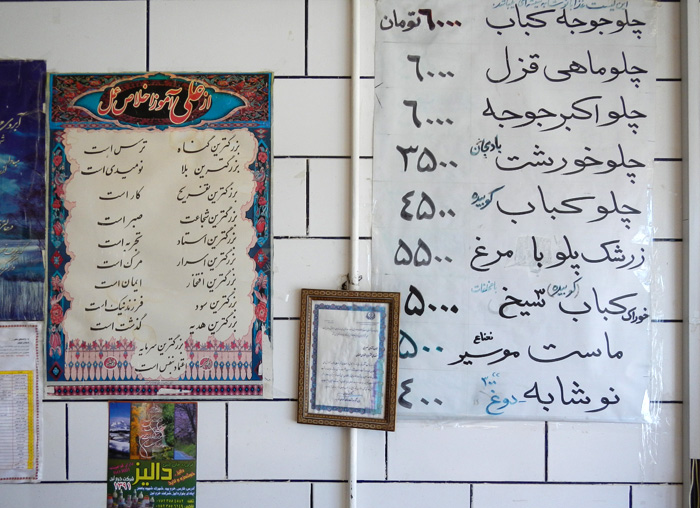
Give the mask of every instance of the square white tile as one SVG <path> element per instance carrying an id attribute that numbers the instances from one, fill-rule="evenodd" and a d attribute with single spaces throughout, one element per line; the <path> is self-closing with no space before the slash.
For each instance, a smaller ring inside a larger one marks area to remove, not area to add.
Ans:
<path id="1" fill-rule="evenodd" d="M 349 274 L 350 240 L 322 239 L 295 239 L 275 240 L 273 259 L 273 317 L 299 317 L 300 308 L 299 293 L 302 288 L 325 289 L 340 289 Z M 361 285 L 361 290 L 369 287 L 368 267 L 371 246 L 369 240 L 362 240 L 360 244 L 360 273 L 364 275 Z"/>
<path id="2" fill-rule="evenodd" d="M 226 449 L 221 444 L 225 442 L 226 432 L 226 402 L 220 401 L 200 401 L 197 405 L 197 480 L 226 480 Z"/>
<path id="3" fill-rule="evenodd" d="M 45 481 L 66 481 L 66 403 L 62 402 L 44 402 L 42 405 L 43 419 L 40 425 L 40 433 L 42 441 L 41 454 L 41 459 L 42 463 L 40 480 Z"/>
<path id="4" fill-rule="evenodd" d="M 352 36 L 353 24 L 353 3 L 345 0 L 309 0 L 308 68 L 308 74 L 312 76 L 350 76 L 352 71 L 353 45 Z M 373 0 L 358 0 L 360 15 L 360 33 L 359 70 L 361 76 L 372 76 L 374 71 L 374 30 L 375 8 Z"/>
<path id="5" fill-rule="evenodd" d="M 543 481 L 545 477 L 544 423 L 474 421 L 461 426 L 399 422 L 396 433 L 389 433 L 388 459 L 389 479 L 403 481 L 498 481 L 521 482 Z"/>
<path id="6" fill-rule="evenodd" d="M 296 420 L 297 402 L 263 401 L 255 402 L 237 401 L 229 404 L 229 480 L 301 480 L 312 479 L 339 480 L 346 477 L 344 453 L 343 429 L 321 426 L 298 424 Z"/>
<path id="7" fill-rule="evenodd" d="M 350 79 L 276 79 L 273 91 L 273 129 L 275 133 L 275 153 L 282 156 L 349 156 L 351 151 Z M 362 80 L 361 87 L 360 129 L 360 156 L 372 155 L 373 80 Z"/>
<path id="8" fill-rule="evenodd" d="M 306 159 L 276 159 L 273 164 L 272 175 L 272 227 L 274 236 L 305 236 L 307 219 L 306 208 L 307 199 L 306 192 Z"/>
<path id="9" fill-rule="evenodd" d="M 304 0 L 287 0 L 283 2 L 272 0 L 260 0 L 253 2 L 245 0 L 152 0 L 150 4 L 150 37 L 149 42 L 151 70 L 201 72 L 253 72 L 268 71 L 282 75 L 302 75 L 304 62 Z"/>
<path id="10" fill-rule="evenodd" d="M 680 482 L 682 470 L 681 460 L 682 452 L 682 408 L 680 404 L 663 404 L 658 407 L 659 413 L 658 423 L 649 425 L 610 423 L 550 423 L 548 439 L 548 463 L 549 481 L 560 482 L 644 482 L 657 483 Z"/>
<path id="11" fill-rule="evenodd" d="M 471 508 L 549 508 L 574 507 L 618 508 L 629 508 L 629 486 L 621 485 L 553 485 L 541 484 L 535 485 L 497 484 L 495 485 L 474 485 L 474 500 Z"/>
<path id="12" fill-rule="evenodd" d="M 146 0 L 125 2 L 84 1 L 0 2 L 0 59 L 46 59 L 48 72 L 76 73 L 142 72 L 146 70 Z"/>
<path id="13" fill-rule="evenodd" d="M 351 232 L 352 181 L 351 168 L 351 161 L 347 159 L 312 159 L 309 164 L 310 168 L 309 177 L 310 202 L 309 207 L 309 236 L 350 236 Z M 360 182 L 358 195 L 359 207 L 359 235 L 365 237 L 371 235 L 372 181 L 372 160 L 361 159 L 358 166 Z"/>
<path id="14" fill-rule="evenodd" d="M 109 413 L 108 402 L 74 402 L 68 404 L 68 479 L 72 481 L 106 481 L 107 475 L 108 427 Z"/>
<path id="15" fill-rule="evenodd" d="M 442 508 L 470 508 L 470 484 L 443 484 L 423 483 L 419 484 L 401 483 L 360 483 L 357 487 L 357 506 L 362 506 L 388 508 L 422 508 L 430 506 L 438 506 Z M 313 508 L 334 508 L 346 505 L 348 494 L 347 484 L 327 483 L 315 483 L 313 491 Z"/>

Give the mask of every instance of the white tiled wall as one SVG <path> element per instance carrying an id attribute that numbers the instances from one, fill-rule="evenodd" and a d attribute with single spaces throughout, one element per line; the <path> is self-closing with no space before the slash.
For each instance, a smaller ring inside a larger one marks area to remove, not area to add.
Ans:
<path id="1" fill-rule="evenodd" d="M 203 71 L 271 71 L 275 73 L 273 127 L 275 158 L 273 177 L 274 276 L 273 281 L 274 401 L 200 402 L 197 503 L 198 508 L 253 506 L 257 508 L 328 508 L 345 506 L 348 434 L 346 430 L 295 424 L 299 289 L 303 287 L 339 288 L 349 270 L 350 64 L 351 0 L 110 0 L 100 1 L 0 2 L 0 58 L 42 58 L 54 72 Z M 673 508 L 681 506 L 681 438 L 682 432 L 681 341 L 681 194 L 679 1 L 659 1 L 658 14 L 657 159 L 654 181 L 655 260 L 659 276 L 654 284 L 656 356 L 663 384 L 654 404 L 660 418 L 656 425 L 505 422 L 446 427 L 400 422 L 395 433 L 359 431 L 358 476 L 358 507 L 413 508 L 432 506 L 448 508 Z M 0 507 L 103 507 L 106 475 L 107 406 L 104 402 L 47 402 L 44 406 L 43 481 L 35 485 L 0 485 Z M 363 287 L 369 287 L 373 80 L 374 0 L 362 0 L 362 118 L 361 163 L 363 192 L 360 235 Z"/>

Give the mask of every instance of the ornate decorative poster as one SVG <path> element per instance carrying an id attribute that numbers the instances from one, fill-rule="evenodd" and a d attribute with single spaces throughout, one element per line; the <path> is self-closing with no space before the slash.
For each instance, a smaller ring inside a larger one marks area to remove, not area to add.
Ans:
<path id="1" fill-rule="evenodd" d="M 271 74 L 216 74 L 176 75 L 151 73 L 143 75 L 50 75 L 50 141 L 47 362 L 47 382 L 49 395 L 96 397 L 174 395 L 197 397 L 267 397 L 272 375 L 270 292 L 271 235 L 270 224 L 271 104 Z"/>
<path id="2" fill-rule="evenodd" d="M 655 12 L 654 1 L 564 0 L 424 1 L 378 0 L 376 20 L 376 78 L 373 252 L 373 288 L 402 293 L 398 413 L 403 418 L 457 418 L 628 421 L 648 420 L 651 389 L 651 177 L 654 160 Z"/>
<path id="3" fill-rule="evenodd" d="M 0 295 L 0 321 L 39 321 L 43 320 L 44 282 L 45 198 L 45 118 L 44 114 L 46 66 L 45 61 L 0 60 Z"/>

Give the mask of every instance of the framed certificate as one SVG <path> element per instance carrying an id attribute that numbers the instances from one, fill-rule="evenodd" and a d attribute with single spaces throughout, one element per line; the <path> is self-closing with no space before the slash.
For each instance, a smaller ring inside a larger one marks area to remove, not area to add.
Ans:
<path id="1" fill-rule="evenodd" d="M 298 423 L 341 426 L 393 431 L 395 426 L 400 302 L 399 293 L 301 289 L 301 307 Z"/>

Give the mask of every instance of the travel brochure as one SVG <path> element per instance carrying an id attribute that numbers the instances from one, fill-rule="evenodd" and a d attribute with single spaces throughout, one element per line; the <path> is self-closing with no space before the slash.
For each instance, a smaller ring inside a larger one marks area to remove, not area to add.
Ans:
<path id="1" fill-rule="evenodd" d="M 108 461 L 107 508 L 186 508 L 195 506 L 196 474 L 196 447 L 197 403 L 151 402 L 109 402 L 109 440 Z"/>

